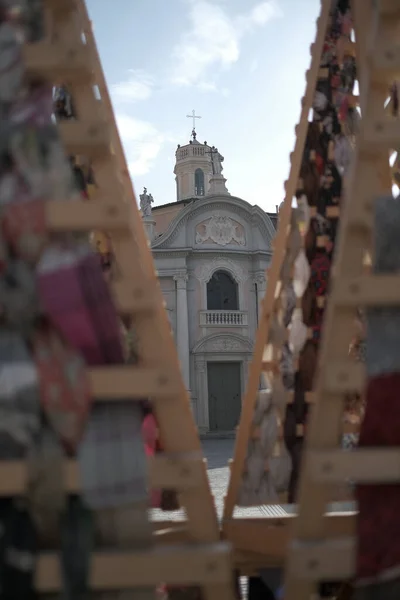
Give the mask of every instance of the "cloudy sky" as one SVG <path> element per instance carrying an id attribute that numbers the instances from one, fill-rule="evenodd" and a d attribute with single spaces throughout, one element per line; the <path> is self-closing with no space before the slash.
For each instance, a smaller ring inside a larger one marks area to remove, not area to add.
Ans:
<path id="1" fill-rule="evenodd" d="M 140 193 L 144 185 L 154 195 L 156 205 L 176 200 L 175 182 L 173 173 L 176 145 L 188 143 L 192 122 L 186 116 L 194 109 L 202 118 L 197 121 L 198 140 L 216 146 L 225 157 L 224 172 L 229 192 L 272 212 L 283 199 L 283 183 L 288 174 L 290 153 L 294 144 L 294 129 L 300 114 L 300 100 L 305 88 L 304 74 L 310 63 L 309 47 L 315 36 L 315 21 L 318 15 L 320 0 L 113 0 L 112 4 L 105 0 L 87 0 L 97 42 L 114 105 L 118 123 L 136 192 Z"/>

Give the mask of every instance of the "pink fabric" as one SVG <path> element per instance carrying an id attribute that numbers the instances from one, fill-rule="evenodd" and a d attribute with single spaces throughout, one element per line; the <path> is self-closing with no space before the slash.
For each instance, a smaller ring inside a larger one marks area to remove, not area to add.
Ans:
<path id="1" fill-rule="evenodd" d="M 142 427 L 142 433 L 144 444 L 146 456 L 151 457 L 155 455 L 156 453 L 158 437 L 158 429 L 156 421 L 152 414 L 148 414 L 143 420 Z M 152 490 L 150 498 L 151 498 L 151 508 L 159 508 L 161 504 L 161 490 Z"/>

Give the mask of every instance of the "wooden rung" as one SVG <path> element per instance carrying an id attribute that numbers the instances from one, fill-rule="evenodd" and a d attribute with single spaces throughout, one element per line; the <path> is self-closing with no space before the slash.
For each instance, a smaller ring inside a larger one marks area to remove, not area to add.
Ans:
<path id="1" fill-rule="evenodd" d="M 121 281 L 113 282 L 111 286 L 117 310 L 123 315 L 131 315 L 139 313 L 151 313 L 155 311 L 157 307 L 157 304 L 154 299 L 146 292 L 144 283 L 138 280 L 138 284 L 135 286 L 133 282 Z"/>
<path id="2" fill-rule="evenodd" d="M 358 421 L 353 421 L 355 422 L 349 421 L 344 421 L 342 431 L 343 434 L 355 434 L 359 433 L 360 429 L 360 424 L 362 424 Z"/>
<path id="3" fill-rule="evenodd" d="M 371 274 L 356 278 L 347 279 L 343 277 L 336 279 L 333 294 L 338 305 L 349 307 L 353 306 L 356 308 L 360 306 L 395 306 L 400 305 L 400 275 L 375 275 Z"/>
<path id="4" fill-rule="evenodd" d="M 72 201 L 48 202 L 46 206 L 46 218 L 49 229 L 53 231 L 88 231 L 92 229 L 105 230 L 113 232 L 129 233 L 130 210 L 126 204 L 117 204 L 100 199 L 93 202 L 80 200 Z M 116 281 L 112 283 L 112 287 L 119 312 L 123 314 L 131 314 L 155 311 L 156 306 L 151 290 L 146 288 L 146 282 L 139 263 L 134 263 L 132 267 L 132 278 L 129 282 L 125 281 Z"/>
<path id="5" fill-rule="evenodd" d="M 326 209 L 326 217 L 329 218 L 338 218 L 340 215 L 340 207 L 338 206 L 328 206 Z M 317 214 L 317 208 L 313 206 L 314 207 L 310 207 L 310 215 L 314 218 Z"/>
<path id="6" fill-rule="evenodd" d="M 92 392 L 96 400 L 138 400 L 151 397 L 152 400 L 169 399 L 176 397 L 181 391 L 173 374 L 154 368 L 148 368 L 137 366 L 108 366 L 106 367 L 94 367 L 89 370 Z"/>
<path id="7" fill-rule="evenodd" d="M 204 471 L 204 461 L 201 453 L 194 453 L 183 455 L 176 455 L 160 454 L 153 459 L 152 468 L 150 472 L 150 481 L 153 488 L 159 488 L 173 490 L 182 490 L 198 488 L 203 483 Z"/>
<path id="8" fill-rule="evenodd" d="M 63 143 L 65 149 L 68 154 L 74 155 L 76 154 L 88 156 L 90 158 L 111 154 L 110 137 L 107 123 L 97 120 L 92 123 L 77 121 L 59 121 L 58 127 Z"/>
<path id="9" fill-rule="evenodd" d="M 113 590 L 144 586 L 153 586 L 162 582 L 166 584 L 187 585 L 222 584 L 231 580 L 230 547 L 227 543 L 214 543 L 214 544 L 162 546 L 147 551 L 135 552 L 120 552 L 104 553 L 96 552 L 92 557 L 89 582 L 89 587 L 93 590 Z M 55 554 L 41 554 L 38 561 L 36 572 L 36 588 L 43 593 L 55 592 L 61 589 L 62 585 L 59 556 Z"/>
<path id="10" fill-rule="evenodd" d="M 286 559 L 290 545 L 293 529 L 296 523 L 296 517 L 294 513 L 277 516 L 263 515 L 263 517 L 237 517 L 224 520 L 224 529 L 227 534 L 227 538 L 232 541 L 235 548 L 248 552 L 250 557 L 253 553 L 258 552 L 263 556 L 265 565 L 265 559 L 273 560 L 275 564 L 283 564 Z M 341 512 L 329 513 L 323 517 L 325 537 L 329 540 L 341 537 L 350 537 L 354 535 L 356 530 L 356 512 Z"/>
<path id="11" fill-rule="evenodd" d="M 80 79 L 89 77 L 91 71 L 90 67 L 89 50 L 84 44 L 80 46 L 55 44 L 47 41 L 26 45 L 23 49 L 23 60 L 28 76 L 39 77 L 50 81 L 55 85 L 59 83 L 61 84 L 69 77 L 74 78 L 74 82 Z"/>
<path id="12" fill-rule="evenodd" d="M 318 235 L 316 239 L 316 244 L 318 248 L 325 248 L 326 245 L 329 239 L 328 236 L 324 235 Z"/>
<path id="13" fill-rule="evenodd" d="M 372 80 L 390 84 L 396 77 L 400 71 L 400 45 L 394 46 L 389 40 L 384 39 L 374 47 L 374 51 L 371 57 L 372 64 L 371 74 Z"/>
<path id="14" fill-rule="evenodd" d="M 325 306 L 326 301 L 326 297 L 324 296 L 317 296 L 316 299 L 316 303 L 318 308 L 324 308 Z M 296 308 L 302 308 L 302 298 L 299 298 L 299 296 L 296 300 Z M 279 303 L 278 306 L 279 308 Z"/>
<path id="15" fill-rule="evenodd" d="M 306 392 L 305 395 L 305 401 L 307 404 L 311 404 L 315 402 L 315 394 L 312 392 Z M 293 404 L 294 402 L 294 392 L 289 392 L 288 399 L 288 404 Z"/>
<path id="16" fill-rule="evenodd" d="M 400 5 L 398 1 L 396 0 L 380 0 L 378 5 L 380 14 L 386 16 L 392 16 L 392 17 L 396 16 L 400 16 Z"/>
<path id="17" fill-rule="evenodd" d="M 176 455 L 160 454 L 149 460 L 149 483 L 152 488 L 179 490 L 193 489 L 200 486 L 204 471 L 204 465 L 201 455 L 195 453 L 184 455 Z M 19 461 L 1 461 L 0 466 L 0 496 L 22 495 L 26 492 L 28 475 L 26 463 Z M 64 471 L 65 491 L 71 494 L 79 492 L 80 488 L 78 464 L 73 460 L 65 461 Z"/>
<path id="18" fill-rule="evenodd" d="M 348 478 L 360 483 L 400 483 L 400 448 L 371 448 L 365 449 L 361 448 L 355 449 L 348 453 L 340 450 L 326 450 L 310 451 L 307 453 L 309 458 L 310 472 L 313 479 L 319 482 L 330 483 L 341 483 Z"/>
<path id="19" fill-rule="evenodd" d="M 295 540 L 291 546 L 291 553 L 290 574 L 299 579 L 310 579 L 314 581 L 337 581 L 349 579 L 354 575 L 355 569 L 356 541 L 352 536 L 351 538 L 341 538 L 311 543 L 307 542 L 302 543 L 301 540 Z"/>
<path id="20" fill-rule="evenodd" d="M 46 206 L 46 218 L 48 227 L 53 231 L 89 231 L 94 230 L 119 231 L 125 231 L 130 234 L 129 220 L 130 222 L 130 211 L 128 206 L 121 203 L 117 204 L 113 202 L 97 199 L 94 201 L 85 201 L 81 200 L 60 202 L 49 201 Z"/>
<path id="21" fill-rule="evenodd" d="M 396 149 L 400 138 L 400 121 L 394 119 L 390 119 L 385 116 L 381 118 L 378 117 L 370 119 L 363 124 L 360 133 L 359 144 L 360 150 L 371 155 L 371 157 L 385 149 Z"/>
<path id="22" fill-rule="evenodd" d="M 76 8 L 76 0 L 44 0 L 45 7 L 50 10 L 55 14 L 72 11 Z"/>
<path id="23" fill-rule="evenodd" d="M 263 361 L 262 366 L 262 371 L 266 372 L 270 372 L 275 374 L 279 374 L 280 370 L 279 362 L 277 361 Z"/>
<path id="24" fill-rule="evenodd" d="M 331 363 L 325 378 L 324 385 L 326 393 L 339 394 L 354 392 L 358 393 L 363 389 L 365 377 L 365 368 L 363 364 L 359 363 L 343 362 Z"/>

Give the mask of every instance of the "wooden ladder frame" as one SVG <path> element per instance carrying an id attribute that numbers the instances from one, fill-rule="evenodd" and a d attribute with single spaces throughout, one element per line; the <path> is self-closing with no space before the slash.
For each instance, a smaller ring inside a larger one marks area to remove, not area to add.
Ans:
<path id="1" fill-rule="evenodd" d="M 362 449 L 345 452 L 338 448 L 341 431 L 341 417 L 346 393 L 362 391 L 366 372 L 361 364 L 353 364 L 346 360 L 351 334 L 351 325 L 357 307 L 388 306 L 399 305 L 400 289 L 397 276 L 389 276 L 366 274 L 363 267 L 364 252 L 370 251 L 374 197 L 391 194 L 391 171 L 389 163 L 389 150 L 398 148 L 400 143 L 400 122 L 387 117 L 384 107 L 391 81 L 400 68 L 399 45 L 393 37 L 395 26 L 400 27 L 400 3 L 393 0 L 383 0 L 373 9 L 372 2 L 353 0 L 353 14 L 355 26 L 362 118 L 344 206 L 341 212 L 341 224 L 333 267 L 334 273 L 322 337 L 319 371 L 316 388 L 316 404 L 312 412 L 306 440 L 299 490 L 299 510 L 293 528 L 293 538 L 289 551 L 285 589 L 285 600 L 310 600 L 318 581 L 335 579 L 344 580 L 353 577 L 355 568 L 355 532 L 354 514 L 343 515 L 343 527 L 337 529 L 335 539 L 328 539 L 325 510 L 332 486 L 348 479 L 362 483 L 390 483 L 399 480 L 399 448 L 373 449 Z"/>
<path id="2" fill-rule="evenodd" d="M 307 133 L 309 113 L 312 107 L 320 66 L 320 61 L 329 19 L 331 3 L 327 0 L 322 0 L 320 16 L 317 21 L 317 29 L 315 42 L 311 47 L 311 65 L 306 74 L 306 92 L 301 102 L 302 106 L 300 121 L 296 128 L 296 139 L 294 151 L 291 155 L 291 165 L 289 177 L 285 184 L 285 199 L 279 210 L 278 228 L 274 242 L 274 251 L 271 264 L 268 270 L 268 286 L 261 306 L 259 325 L 256 337 L 253 360 L 250 366 L 248 383 L 242 406 L 240 422 L 238 427 L 229 485 L 224 505 L 223 526 L 223 533 L 236 547 L 249 552 L 257 552 L 282 560 L 286 549 L 288 538 L 288 527 L 282 527 L 283 524 L 290 527 L 293 519 L 278 517 L 249 520 L 245 519 L 233 518 L 234 511 L 243 473 L 249 440 L 252 433 L 252 423 L 261 374 L 264 372 L 273 378 L 277 366 L 275 362 L 267 363 L 263 362 L 264 349 L 268 344 L 273 315 L 279 310 L 281 289 L 280 274 L 287 246 L 292 214 L 292 203 L 296 192 Z M 275 344 L 272 355 L 276 357 L 281 348 Z"/>
<path id="3" fill-rule="evenodd" d="M 185 538 L 190 544 L 167 544 L 142 551 L 93 554 L 90 586 L 97 590 L 153 586 L 159 583 L 202 586 L 207 600 L 231 600 L 233 596 L 233 579 L 230 544 L 220 541 L 220 531 L 201 448 L 186 389 L 181 376 L 179 363 L 151 253 L 137 205 L 111 103 L 84 0 L 44 0 L 49 32 L 45 40 L 24 47 L 24 61 L 27 72 L 55 84 L 65 84 L 72 93 L 80 120 L 60 122 L 58 128 L 67 154 L 84 155 L 92 159 L 98 191 L 93 202 L 75 201 L 47 204 L 47 219 L 50 229 L 57 231 L 82 231 L 101 230 L 110 232 L 117 263 L 121 277 L 112 284 L 116 305 L 121 313 L 130 317 L 137 333 L 139 348 L 139 364 L 92 368 L 89 373 L 94 397 L 99 401 L 112 397 L 118 399 L 132 399 L 152 398 L 165 452 L 150 462 L 150 479 L 153 487 L 178 490 L 180 502 L 187 515 L 182 536 L 172 528 L 170 540 Z M 21 494 L 26 490 L 26 468 L 24 463 L 1 462 L 0 467 L 0 495 Z M 61 587 L 57 554 L 40 555 L 37 572 L 37 588 L 43 592 L 55 591 Z M 68 492 L 79 492 L 77 465 L 74 461 L 67 461 L 65 467 L 65 485 Z M 98 88 L 100 99 L 95 97 L 94 86 Z"/>

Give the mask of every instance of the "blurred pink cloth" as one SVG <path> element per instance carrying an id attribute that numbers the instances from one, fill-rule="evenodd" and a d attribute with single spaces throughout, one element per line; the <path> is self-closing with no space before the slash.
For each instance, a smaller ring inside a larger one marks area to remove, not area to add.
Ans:
<path id="1" fill-rule="evenodd" d="M 152 414 L 149 414 L 144 417 L 142 424 L 142 433 L 145 449 L 146 456 L 151 457 L 155 455 L 157 450 L 158 434 L 158 429 L 156 421 Z M 152 508 L 160 508 L 161 502 L 161 490 L 151 490 L 150 499 Z"/>

